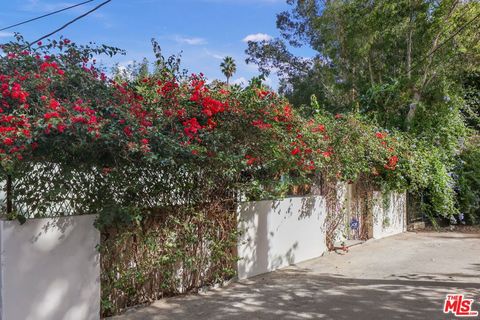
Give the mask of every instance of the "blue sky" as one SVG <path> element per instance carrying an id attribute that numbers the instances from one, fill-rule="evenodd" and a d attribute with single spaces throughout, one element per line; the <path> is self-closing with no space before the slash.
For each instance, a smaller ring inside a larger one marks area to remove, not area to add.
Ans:
<path id="1" fill-rule="evenodd" d="M 127 51 L 127 55 L 115 58 L 116 62 L 127 66 L 132 60 L 140 61 L 144 56 L 153 61 L 150 39 L 154 37 L 159 41 L 165 55 L 175 54 L 183 51 L 182 56 L 183 66 L 191 72 L 202 72 L 210 79 L 223 78 L 219 66 L 222 58 L 228 55 L 234 57 L 237 63 L 237 73 L 233 76 L 233 81 L 242 81 L 258 74 L 255 65 L 246 65 L 244 51 L 246 47 L 245 38 L 256 39 L 264 37 L 275 37 L 279 35 L 275 26 L 276 14 L 289 8 L 284 0 L 114 0 L 89 16 L 77 22 L 60 33 L 80 44 L 92 41 L 119 47 Z M 2 2 L 0 14 L 0 28 L 27 19 L 81 2 L 81 0 L 62 1 L 42 0 L 11 0 Z M 39 20 L 0 33 L 0 42 L 11 40 L 13 31 L 21 32 L 27 40 L 32 41 L 64 24 L 64 23 L 99 4 L 103 0 L 97 0 L 91 3 Z M 273 76 L 266 82 L 276 87 L 277 80 Z M 303 55 L 308 55 L 308 50 L 301 50 Z"/>

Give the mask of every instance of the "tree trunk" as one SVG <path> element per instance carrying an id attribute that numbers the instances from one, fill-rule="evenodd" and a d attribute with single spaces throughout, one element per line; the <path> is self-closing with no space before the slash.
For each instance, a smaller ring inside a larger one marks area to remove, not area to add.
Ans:
<path id="1" fill-rule="evenodd" d="M 426 63 L 423 69 L 423 73 L 422 80 L 419 85 L 413 85 L 413 98 L 412 102 L 409 106 L 409 109 L 406 120 L 407 126 L 409 130 L 411 122 L 414 117 L 419 103 L 421 99 L 421 93 L 424 89 L 428 82 L 428 76 L 431 71 L 433 60 L 433 54 L 440 44 L 440 36 L 444 33 L 446 29 L 441 29 L 434 38 L 431 49 L 427 53 L 428 58 Z M 445 17 L 443 23 L 444 25 L 448 25 L 448 20 L 453 14 L 456 7 L 459 3 L 459 1 L 454 1 L 449 11 Z M 409 80 L 411 75 L 409 71 Z M 411 68 L 407 69 L 410 71 Z M 408 49 L 411 50 L 411 47 Z"/>
<path id="2" fill-rule="evenodd" d="M 410 20 L 410 24 L 408 36 L 407 41 L 407 76 L 409 80 L 411 79 L 411 75 L 412 59 L 412 36 L 413 32 L 412 21 L 413 19 L 411 15 Z"/>
<path id="3" fill-rule="evenodd" d="M 371 62 L 371 57 L 370 59 L 371 54 L 369 52 L 369 56 L 367 60 L 368 60 L 368 67 L 370 79 L 371 85 L 373 88 L 374 84 L 374 79 L 373 70 Z"/>
<path id="4" fill-rule="evenodd" d="M 412 90 L 414 91 L 412 104 L 410 102 L 409 109 L 406 120 L 407 124 L 407 129 L 410 129 L 410 125 L 415 115 L 416 111 L 417 108 L 421 98 L 420 92 L 415 88 Z"/>
<path id="5" fill-rule="evenodd" d="M 412 46 L 413 24 L 413 14 L 411 9 L 409 20 L 409 29 L 407 37 L 407 63 L 406 67 L 407 73 L 407 78 L 411 81 L 412 73 Z M 410 124 L 415 115 L 416 110 L 418 104 L 420 100 L 420 94 L 413 84 L 412 92 L 413 90 L 413 100 L 410 104 L 406 119 L 407 131 L 410 127 Z"/>

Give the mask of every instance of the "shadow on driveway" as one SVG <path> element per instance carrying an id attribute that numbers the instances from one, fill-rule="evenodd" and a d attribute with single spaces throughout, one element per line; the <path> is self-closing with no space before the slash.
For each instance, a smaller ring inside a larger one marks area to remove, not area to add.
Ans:
<path id="1" fill-rule="evenodd" d="M 447 293 L 463 293 L 468 297 L 477 300 L 480 295 L 480 284 L 458 283 L 453 282 L 391 279 L 358 279 L 312 274 L 306 270 L 280 270 L 265 277 L 259 276 L 249 281 L 233 284 L 227 288 L 206 294 L 159 301 L 148 307 L 127 313 L 123 319 L 153 319 L 157 320 L 170 319 L 278 319 L 413 319 L 451 319 L 454 315 L 446 316 L 442 312 L 444 298 Z"/>
<path id="2" fill-rule="evenodd" d="M 480 235 L 456 233 L 432 233 L 405 233 L 379 240 L 374 240 L 353 248 L 345 255 L 330 254 L 292 267 L 231 284 L 223 288 L 198 295 L 189 295 L 161 300 L 145 307 L 129 310 L 125 314 L 112 319 L 125 320 L 174 320 L 267 319 L 272 320 L 317 319 L 390 320 L 401 319 L 424 320 L 455 319 L 453 314 L 443 315 L 443 306 L 446 294 L 464 294 L 466 298 L 474 299 L 473 310 L 480 310 Z"/>

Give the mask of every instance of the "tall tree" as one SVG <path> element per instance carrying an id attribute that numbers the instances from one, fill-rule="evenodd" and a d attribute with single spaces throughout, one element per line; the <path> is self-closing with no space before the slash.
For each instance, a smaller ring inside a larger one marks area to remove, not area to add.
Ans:
<path id="1" fill-rule="evenodd" d="M 421 164 L 429 169 L 430 173 L 422 183 L 421 192 L 425 210 L 440 214 L 455 212 L 454 188 L 455 184 L 451 174 L 468 133 L 465 114 L 471 127 L 475 123 L 477 106 L 475 102 L 477 86 L 475 76 L 480 69 L 480 2 L 471 0 L 287 0 L 290 9 L 277 15 L 277 26 L 282 38 L 268 41 L 248 43 L 246 63 L 256 63 L 262 73 L 277 71 L 281 81 L 280 90 L 296 105 L 305 105 L 304 112 L 315 112 L 309 109 L 311 94 L 315 94 L 320 104 L 328 110 L 335 112 L 357 112 L 376 121 L 382 127 L 407 131 L 411 141 L 410 149 L 423 154 Z M 292 47 L 309 47 L 317 53 L 311 58 L 300 57 L 292 54 Z M 412 172 L 419 163 L 408 163 Z"/>
<path id="2" fill-rule="evenodd" d="M 282 81 L 280 89 L 290 97 L 302 103 L 308 103 L 308 96 L 305 92 L 316 93 L 324 104 L 333 108 L 347 110 L 360 110 L 374 115 L 382 125 L 414 130 L 424 128 L 417 125 L 428 109 L 430 119 L 445 120 L 446 111 L 459 95 L 459 77 L 465 70 L 474 69 L 480 61 L 480 34 L 476 31 L 480 23 L 480 3 L 476 1 L 444 0 L 388 0 L 378 1 L 356 0 L 332 0 L 328 1 L 308 0 L 288 0 L 291 9 L 277 15 L 277 26 L 283 38 L 258 43 L 249 42 L 247 63 L 257 63 L 261 71 L 278 70 Z M 310 59 L 295 56 L 287 49 L 302 46 L 310 47 L 318 53 Z M 431 122 L 434 127 L 439 125 Z"/>
<path id="3" fill-rule="evenodd" d="M 222 73 L 225 75 L 227 84 L 228 85 L 230 79 L 236 71 L 236 66 L 235 62 L 233 58 L 229 56 L 226 56 L 220 65 Z"/>

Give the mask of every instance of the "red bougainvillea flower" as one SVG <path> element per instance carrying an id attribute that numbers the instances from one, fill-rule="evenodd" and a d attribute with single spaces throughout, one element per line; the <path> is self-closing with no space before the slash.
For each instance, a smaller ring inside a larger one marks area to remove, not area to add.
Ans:
<path id="1" fill-rule="evenodd" d="M 87 124 L 88 122 L 88 120 L 82 116 L 73 116 L 75 117 L 71 117 L 71 122 L 74 123 L 82 123 Z"/>
<path id="2" fill-rule="evenodd" d="M 269 91 L 265 91 L 259 90 L 257 94 L 259 98 L 263 99 L 264 98 L 270 94 L 272 93 Z"/>
<path id="3" fill-rule="evenodd" d="M 190 101 L 195 102 L 199 101 L 200 99 L 200 93 L 198 91 L 194 91 L 196 92 L 193 92 L 190 98 Z"/>
<path id="4" fill-rule="evenodd" d="M 184 130 L 185 135 L 189 137 L 189 138 L 193 138 L 194 136 L 202 127 L 199 123 L 197 119 L 198 118 L 192 118 L 183 122 Z"/>
<path id="5" fill-rule="evenodd" d="M 166 117 L 171 117 L 173 115 L 173 111 L 170 109 L 166 109 L 168 110 L 164 110 L 163 113 Z"/>
<path id="6" fill-rule="evenodd" d="M 129 137 L 132 136 L 133 132 L 130 126 L 125 126 L 123 129 L 124 133 Z"/>
<path id="7" fill-rule="evenodd" d="M 54 118 L 60 118 L 60 114 L 57 112 L 49 112 L 44 114 L 44 119 L 47 120 Z"/>
<path id="8" fill-rule="evenodd" d="M 387 135 L 387 133 L 377 132 L 375 133 L 377 134 L 375 134 L 378 139 L 385 139 Z"/>
<path id="9" fill-rule="evenodd" d="M 314 162 L 311 160 L 307 166 L 305 168 L 306 170 L 311 171 L 315 170 L 316 167 L 315 166 Z"/>
<path id="10" fill-rule="evenodd" d="M 57 100 L 53 99 L 51 99 L 49 103 L 49 107 L 55 110 L 60 106 L 60 104 Z"/>
<path id="11" fill-rule="evenodd" d="M 13 83 L 10 94 L 10 97 L 13 99 L 19 100 L 21 103 L 25 103 L 27 98 L 29 95 L 30 94 L 24 91 L 23 92 L 21 85 L 18 83 Z M 4 97 L 8 91 L 6 92 L 4 89 L 3 93 Z"/>
<path id="12" fill-rule="evenodd" d="M 249 165 L 253 165 L 257 160 L 258 159 L 250 155 L 246 155 L 245 158 L 247 159 L 246 164 Z"/>
<path id="13" fill-rule="evenodd" d="M 313 128 L 312 131 L 313 132 L 324 132 L 325 130 L 325 126 L 323 124 L 319 124 L 319 125 Z"/>
<path id="14" fill-rule="evenodd" d="M 392 166 L 396 166 L 396 165 L 398 162 L 398 156 L 394 155 L 395 156 L 391 156 L 389 160 L 389 165 Z"/>
<path id="15" fill-rule="evenodd" d="M 57 127 L 57 129 L 59 133 L 63 133 L 67 127 L 63 124 L 58 124 Z"/>
<path id="16" fill-rule="evenodd" d="M 208 117 L 211 117 L 216 114 L 225 110 L 225 106 L 222 102 L 215 99 L 209 97 L 205 97 L 203 100 L 202 104 L 203 108 L 202 112 Z"/>
<path id="17" fill-rule="evenodd" d="M 389 170 L 395 170 L 396 166 L 398 162 L 398 156 L 394 155 L 388 159 L 388 163 L 384 165 L 385 168 Z"/>
<path id="18" fill-rule="evenodd" d="M 270 124 L 268 124 L 263 121 L 263 119 L 260 119 L 252 121 L 252 125 L 260 129 L 265 129 L 270 128 L 273 126 Z"/>
<path id="19" fill-rule="evenodd" d="M 4 144 L 9 146 L 14 144 L 14 140 L 11 138 L 5 138 L 3 141 Z"/>
<path id="20" fill-rule="evenodd" d="M 181 118 L 185 117 L 186 113 L 186 112 L 185 108 L 180 108 L 182 109 L 177 110 L 177 117 Z"/>
<path id="21" fill-rule="evenodd" d="M 210 117 L 207 121 L 207 125 L 208 129 L 212 130 L 217 126 L 217 122 L 213 120 Z"/>
<path id="22" fill-rule="evenodd" d="M 285 105 L 283 109 L 284 113 L 284 116 L 288 119 L 290 119 L 292 116 L 292 109 L 289 104 Z"/>
<path id="23" fill-rule="evenodd" d="M 30 130 L 26 129 L 23 129 L 22 132 L 23 133 L 25 137 L 30 138 L 31 136 L 31 134 Z"/>
<path id="24" fill-rule="evenodd" d="M 296 155 L 300 153 L 301 151 L 299 147 L 295 147 L 297 148 L 294 148 L 291 152 L 292 155 Z"/>
<path id="25" fill-rule="evenodd" d="M 322 155 L 325 157 L 323 158 L 330 158 L 333 153 L 334 152 L 329 151 L 325 151 L 323 153 L 322 151 Z"/>

